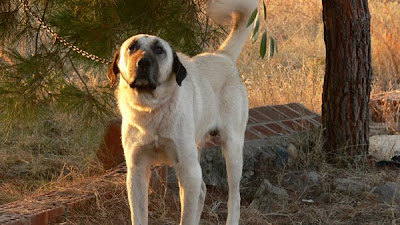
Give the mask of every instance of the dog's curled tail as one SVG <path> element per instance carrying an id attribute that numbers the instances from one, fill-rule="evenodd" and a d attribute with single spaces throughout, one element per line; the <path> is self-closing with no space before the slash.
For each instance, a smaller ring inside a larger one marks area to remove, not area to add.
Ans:
<path id="1" fill-rule="evenodd" d="M 217 52 L 222 52 L 230 56 L 234 62 L 236 61 L 244 45 L 247 40 L 252 29 L 252 26 L 247 27 L 248 21 L 252 13 L 257 6 L 258 2 L 257 0 L 213 0 L 208 7 L 208 12 L 210 17 L 217 23 L 222 23 L 228 21 L 231 17 L 232 23 L 232 28 L 230 33 L 226 40 L 222 43 Z"/>

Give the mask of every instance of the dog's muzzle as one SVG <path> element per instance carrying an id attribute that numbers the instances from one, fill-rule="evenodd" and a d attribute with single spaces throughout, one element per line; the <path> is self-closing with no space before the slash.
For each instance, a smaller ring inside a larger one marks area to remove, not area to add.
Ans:
<path id="1" fill-rule="evenodd" d="M 151 58 L 145 57 L 144 57 L 137 61 L 136 66 L 136 75 L 134 80 L 130 85 L 130 87 L 135 89 L 142 90 L 152 90 L 156 89 L 157 85 L 156 77 L 155 74 L 156 66 Z"/>

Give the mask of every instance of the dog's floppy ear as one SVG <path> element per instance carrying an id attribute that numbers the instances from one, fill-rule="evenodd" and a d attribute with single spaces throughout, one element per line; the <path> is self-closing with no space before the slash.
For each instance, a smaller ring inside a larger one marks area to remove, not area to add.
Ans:
<path id="1" fill-rule="evenodd" d="M 181 86 L 182 82 L 185 78 L 187 74 L 186 68 L 183 66 L 178 57 L 175 51 L 173 53 L 173 67 L 172 71 L 174 72 L 176 77 L 176 81 L 179 86 Z"/>
<path id="2" fill-rule="evenodd" d="M 107 76 L 111 83 L 111 88 L 113 87 L 116 81 L 116 74 L 117 76 L 120 72 L 118 65 L 119 59 L 120 50 L 118 49 L 114 56 L 113 60 L 111 64 L 108 69 L 107 74 Z"/>

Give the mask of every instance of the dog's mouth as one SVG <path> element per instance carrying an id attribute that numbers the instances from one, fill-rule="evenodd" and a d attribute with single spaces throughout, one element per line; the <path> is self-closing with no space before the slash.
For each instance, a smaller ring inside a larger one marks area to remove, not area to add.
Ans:
<path id="1" fill-rule="evenodd" d="M 139 78 L 135 78 L 135 79 L 130 85 L 130 87 L 139 91 L 151 91 L 156 89 L 157 87 L 157 86 L 156 82 L 152 81 L 149 79 L 145 77 L 137 77 Z"/>
<path id="2" fill-rule="evenodd" d="M 130 83 L 130 87 L 137 90 L 138 91 L 152 91 L 156 89 L 158 85 L 157 78 L 156 80 L 157 75 L 153 72 L 155 71 L 148 70 L 144 70 L 139 68 L 133 73 L 135 74 L 133 82 Z"/>

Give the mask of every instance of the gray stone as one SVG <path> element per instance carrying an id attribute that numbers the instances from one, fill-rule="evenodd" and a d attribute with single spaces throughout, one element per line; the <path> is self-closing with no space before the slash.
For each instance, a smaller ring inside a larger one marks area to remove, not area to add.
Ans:
<path id="1" fill-rule="evenodd" d="M 203 150 L 201 157 L 200 163 L 201 163 L 202 170 L 204 182 L 208 185 L 219 187 L 222 187 L 227 186 L 226 173 L 226 171 L 224 159 L 219 147 L 216 147 L 212 148 Z"/>
<path id="2" fill-rule="evenodd" d="M 254 198 L 250 205 L 252 208 L 266 212 L 270 212 L 273 209 L 286 207 L 288 204 L 289 196 L 287 192 L 284 188 L 277 187 L 272 185 L 266 178 L 264 181 L 258 189 Z"/>
<path id="3" fill-rule="evenodd" d="M 306 179 L 310 181 L 315 184 L 319 184 L 320 183 L 322 178 L 320 174 L 319 174 L 315 171 L 308 171 L 310 172 L 306 172 L 305 175 Z"/>
<path id="4" fill-rule="evenodd" d="M 291 165 L 291 163 L 292 163 L 297 159 L 298 155 L 298 151 L 296 147 L 291 143 L 290 143 L 286 149 L 288 153 L 289 158 L 288 160 L 288 164 Z"/>
<path id="5" fill-rule="evenodd" d="M 5 174 L 7 176 L 12 178 L 17 177 L 21 175 L 25 175 L 30 173 L 30 169 L 31 169 L 29 162 L 23 161 L 24 162 L 20 162 L 20 163 L 13 166 L 9 169 L 7 171 Z"/>
<path id="6" fill-rule="evenodd" d="M 376 135 L 378 136 L 373 136 L 369 138 L 370 145 L 369 148 L 369 155 L 378 160 L 389 160 L 394 156 L 400 151 L 400 135 Z"/>
<path id="7" fill-rule="evenodd" d="M 334 183 L 336 187 L 336 190 L 350 194 L 356 195 L 361 193 L 365 191 L 369 191 L 371 190 L 371 186 L 367 184 L 362 182 L 349 179 L 339 178 L 338 178 L 334 180 Z"/>
<path id="8" fill-rule="evenodd" d="M 380 195 L 381 196 L 380 200 L 390 203 L 394 202 L 398 204 L 400 204 L 400 184 L 393 182 L 388 182 L 383 185 L 376 187 L 371 191 L 374 193 L 376 193 Z"/>
<path id="9" fill-rule="evenodd" d="M 286 149 L 279 145 L 278 145 L 274 147 L 276 154 L 274 162 L 275 166 L 275 167 L 280 168 L 285 168 L 288 163 L 289 155 Z"/>
<path id="10" fill-rule="evenodd" d="M 269 166 L 274 165 L 274 160 L 276 157 L 275 147 L 279 145 L 282 146 L 289 146 L 290 142 L 288 137 L 275 137 L 277 138 L 263 140 L 249 141 L 245 142 L 243 150 L 243 157 L 244 161 L 242 175 L 242 183 L 245 184 L 252 182 L 256 180 L 261 180 L 265 178 Z M 225 162 L 220 147 L 209 148 L 203 149 L 200 159 L 202 169 L 204 182 L 208 185 L 219 187 L 227 187 Z M 287 153 L 284 161 L 287 162 Z"/>

